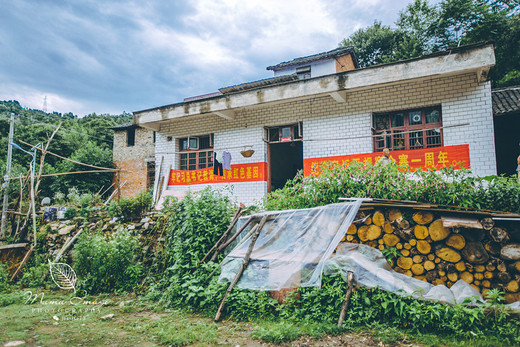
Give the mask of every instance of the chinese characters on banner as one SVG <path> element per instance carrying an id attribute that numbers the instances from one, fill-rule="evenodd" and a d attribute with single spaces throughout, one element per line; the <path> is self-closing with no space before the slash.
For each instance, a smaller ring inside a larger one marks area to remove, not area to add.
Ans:
<path id="1" fill-rule="evenodd" d="M 390 157 L 397 165 L 407 165 L 412 169 L 438 169 L 443 167 L 452 165 L 456 168 L 470 168 L 469 145 L 460 145 L 409 150 L 391 151 Z M 322 162 L 333 162 L 341 164 L 346 164 L 355 161 L 366 163 L 375 164 L 382 155 L 381 151 L 376 153 L 368 153 L 351 155 L 327 157 L 304 159 L 304 173 L 306 176 L 311 175 L 318 175 L 321 171 L 320 166 Z"/>
<path id="2" fill-rule="evenodd" d="M 267 180 L 267 166 L 265 162 L 256 162 L 258 163 L 238 164 L 231 165 L 231 170 L 224 170 L 224 176 L 213 175 L 213 167 L 202 169 L 189 171 L 181 170 L 171 170 L 171 172 L 168 185 L 179 185 L 200 184 L 221 183 L 242 182 L 265 181 Z"/>

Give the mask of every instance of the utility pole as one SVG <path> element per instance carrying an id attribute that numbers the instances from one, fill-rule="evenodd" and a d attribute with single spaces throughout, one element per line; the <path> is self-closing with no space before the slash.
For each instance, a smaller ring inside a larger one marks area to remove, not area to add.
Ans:
<path id="1" fill-rule="evenodd" d="M 6 174 L 4 178 L 5 179 L 4 186 L 4 193 L 2 211 L 1 224 L 0 235 L 0 239 L 5 240 L 5 231 L 7 220 L 8 198 L 9 186 L 11 170 L 12 152 L 12 145 L 14 133 L 14 113 L 10 113 L 10 128 L 9 135 L 8 148 L 6 168 Z"/>

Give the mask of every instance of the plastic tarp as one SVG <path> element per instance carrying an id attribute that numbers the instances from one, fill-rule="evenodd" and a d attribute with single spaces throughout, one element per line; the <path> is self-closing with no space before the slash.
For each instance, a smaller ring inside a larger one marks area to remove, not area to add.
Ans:
<path id="1" fill-rule="evenodd" d="M 480 293 L 474 288 L 462 280 L 457 281 L 451 288 L 441 285 L 435 286 L 427 282 L 422 281 L 394 271 L 389 265 L 382 253 L 378 250 L 369 246 L 360 244 L 341 243 L 338 247 L 335 254 L 326 263 L 325 274 L 333 274 L 340 273 L 345 279 L 349 271 L 354 273 L 354 277 L 357 284 L 366 287 L 371 288 L 378 287 L 386 291 L 404 295 L 410 295 L 418 299 L 429 300 L 452 304 L 461 303 L 468 297 L 472 297 L 482 300 Z"/>
<path id="2" fill-rule="evenodd" d="M 258 221 L 265 214 L 272 215 L 272 219 L 263 227 L 252 252 L 250 262 L 237 284 L 239 288 L 255 290 L 279 290 L 283 288 L 291 288 L 313 286 L 321 286 L 321 278 L 323 273 L 327 275 L 340 274 L 346 279 L 348 271 L 353 272 L 356 285 L 371 288 L 378 288 L 401 295 L 410 295 L 418 299 L 434 301 L 451 304 L 461 304 L 467 298 L 473 298 L 473 306 L 483 299 L 479 292 L 464 281 L 459 279 L 450 289 L 443 285 L 434 285 L 394 271 L 380 251 L 364 244 L 340 243 L 358 210 L 361 200 L 350 203 L 334 204 L 311 209 L 293 210 L 277 212 L 268 212 L 256 215 Z M 243 238 L 228 247 L 234 247 L 223 261 L 219 282 L 232 281 L 242 263 L 250 243 L 252 224 L 243 231 Z M 520 302 L 507 305 L 512 309 L 520 310 Z M 243 220 L 237 223 L 239 228 Z"/>
<path id="3" fill-rule="evenodd" d="M 272 217 L 266 223 L 262 229 L 254 246 L 249 263 L 236 286 L 244 289 L 265 290 L 279 290 L 283 288 L 290 288 L 314 286 L 321 286 L 322 273 L 326 262 L 342 239 L 357 213 L 362 200 L 356 200 L 352 202 L 333 204 L 314 208 L 266 213 Z M 232 281 L 242 263 L 248 249 L 252 235 L 247 235 L 226 257 L 223 262 L 219 282 Z M 261 218 L 265 213 L 255 216 Z M 242 231 L 244 233 L 251 228 Z"/>

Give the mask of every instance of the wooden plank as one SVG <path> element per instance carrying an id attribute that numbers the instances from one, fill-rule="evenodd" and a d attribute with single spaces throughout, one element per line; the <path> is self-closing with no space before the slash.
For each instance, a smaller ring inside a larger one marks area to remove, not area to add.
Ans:
<path id="1" fill-rule="evenodd" d="M 446 216 L 442 216 L 441 219 L 444 227 L 446 228 L 455 227 L 459 227 L 475 229 L 483 229 L 483 227 L 480 222 L 476 219 L 472 218 L 456 217 Z"/>
<path id="2" fill-rule="evenodd" d="M 0 250 L 8 249 L 19 248 L 23 248 L 27 246 L 27 243 L 19 243 L 15 244 L 12 244 L 8 245 L 0 246 Z"/>

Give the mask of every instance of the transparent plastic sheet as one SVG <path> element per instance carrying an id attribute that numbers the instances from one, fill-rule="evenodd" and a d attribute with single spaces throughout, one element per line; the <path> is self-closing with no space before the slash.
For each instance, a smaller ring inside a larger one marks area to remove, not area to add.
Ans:
<path id="1" fill-rule="evenodd" d="M 359 285 L 370 288 L 378 287 L 383 290 L 403 295 L 410 295 L 418 299 L 434 301 L 451 304 L 462 303 L 467 297 L 473 297 L 482 300 L 480 293 L 468 284 L 462 280 L 457 281 L 451 288 L 441 285 L 435 286 L 429 283 L 395 272 L 388 264 L 384 256 L 379 250 L 365 245 L 359 244 L 342 243 L 338 247 L 335 253 L 326 264 L 325 273 L 327 275 L 340 273 L 345 279 L 349 271 L 353 272 L 355 281 Z"/>
<path id="2" fill-rule="evenodd" d="M 346 280 L 348 271 L 353 272 L 356 285 L 371 288 L 378 288 L 401 295 L 409 295 L 418 299 L 451 304 L 461 304 L 467 298 L 473 298 L 471 306 L 483 300 L 481 294 L 463 280 L 458 280 L 450 289 L 443 285 L 435 285 L 396 272 L 391 268 L 380 250 L 361 244 L 339 243 L 353 220 L 360 206 L 349 207 L 348 202 L 320 207 L 320 213 L 313 209 L 282 211 L 266 224 L 261 233 L 252 253 L 250 262 L 237 285 L 241 288 L 255 290 L 279 290 L 283 288 L 295 288 L 299 286 L 321 286 L 321 273 L 326 275 L 341 274 Z M 240 266 L 250 243 L 252 222 L 228 248 L 232 250 L 223 262 L 219 282 L 232 281 Z M 520 310 L 520 301 L 507 305 L 512 310 Z M 244 217 L 237 224 L 239 229 L 249 217 Z M 265 214 L 271 213 L 258 214 L 258 220 Z M 337 209 L 338 204 L 346 209 Z M 328 241 L 330 246 L 323 247 Z"/>
<path id="3" fill-rule="evenodd" d="M 281 211 L 275 213 L 262 229 L 254 247 L 249 264 L 237 284 L 239 288 L 258 290 L 279 290 L 283 288 L 290 288 L 316 286 L 321 286 L 321 279 L 324 266 L 343 237 L 357 213 L 362 200 L 356 200 L 352 202 L 334 204 L 308 209 Z M 233 280 L 245 256 L 251 240 L 251 235 L 248 235 L 227 255 L 222 264 L 222 271 L 219 279 L 220 283 Z M 266 214 L 270 215 L 274 213 L 266 212 L 255 216 L 260 217 Z M 250 232 L 252 225 L 242 233 Z"/>

